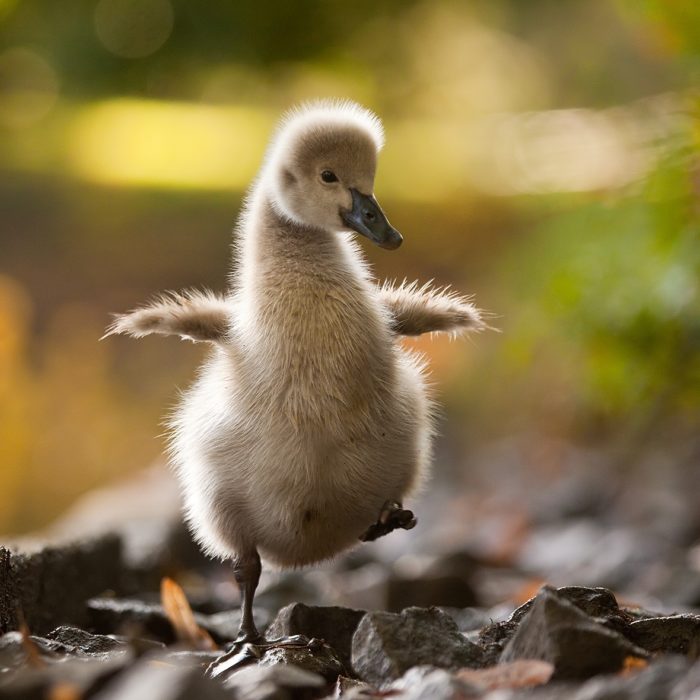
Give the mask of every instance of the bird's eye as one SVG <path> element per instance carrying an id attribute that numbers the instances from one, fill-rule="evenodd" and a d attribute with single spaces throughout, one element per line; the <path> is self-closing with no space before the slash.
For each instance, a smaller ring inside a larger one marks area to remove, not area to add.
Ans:
<path id="1" fill-rule="evenodd" d="M 331 183 L 339 181 L 337 177 L 333 172 L 329 170 L 324 170 L 321 174 L 322 181 L 326 183 Z"/>

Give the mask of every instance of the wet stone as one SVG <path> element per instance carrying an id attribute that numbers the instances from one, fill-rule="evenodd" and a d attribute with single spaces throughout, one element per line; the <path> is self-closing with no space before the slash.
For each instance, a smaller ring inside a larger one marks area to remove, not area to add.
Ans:
<path id="1" fill-rule="evenodd" d="M 92 634 L 76 627 L 66 626 L 60 626 L 47 634 L 46 638 L 51 644 L 52 649 L 60 653 L 90 656 L 96 656 L 108 654 L 115 651 L 125 651 L 128 647 L 126 642 L 104 635 Z"/>
<path id="2" fill-rule="evenodd" d="M 338 655 L 331 647 L 320 640 L 311 640 L 309 644 L 305 646 L 290 645 L 286 646 L 274 646 L 264 653 L 259 662 L 259 666 L 274 666 L 280 664 L 292 665 L 296 667 L 323 677 L 326 681 L 332 683 L 341 675 L 346 675 L 347 671 Z"/>
<path id="3" fill-rule="evenodd" d="M 296 635 L 300 635 L 325 641 L 337 654 L 346 670 L 351 671 L 351 660 L 352 638 L 361 619 L 365 615 L 365 611 L 335 606 L 322 607 L 310 606 L 300 603 L 295 603 L 282 608 L 266 632 L 266 638 L 269 640 Z"/>
<path id="4" fill-rule="evenodd" d="M 645 656 L 645 652 L 634 645 L 618 633 L 597 622 L 552 589 L 544 588 L 533 601 L 529 611 L 521 620 L 516 631 L 504 649 L 499 661 L 506 662 L 521 659 L 538 659 L 552 663 L 555 668 L 554 679 L 584 679 L 599 673 L 611 673 L 620 669 L 626 656 Z"/>
<path id="5" fill-rule="evenodd" d="M 355 672 L 364 680 L 376 686 L 380 686 L 403 675 L 410 668 L 417 665 L 431 665 L 439 668 L 456 669 L 463 667 L 480 667 L 483 662 L 483 653 L 479 647 L 465 639 L 452 619 L 445 613 L 436 608 L 408 608 L 400 614 L 381 612 L 369 612 L 361 621 L 353 638 L 352 651 L 352 665 Z"/>
<path id="6" fill-rule="evenodd" d="M 660 617 L 636 621 L 630 624 L 626 633 L 627 637 L 634 643 L 650 652 L 661 652 L 685 655 L 692 659 L 700 658 L 700 615 L 679 615 L 674 616 Z"/>

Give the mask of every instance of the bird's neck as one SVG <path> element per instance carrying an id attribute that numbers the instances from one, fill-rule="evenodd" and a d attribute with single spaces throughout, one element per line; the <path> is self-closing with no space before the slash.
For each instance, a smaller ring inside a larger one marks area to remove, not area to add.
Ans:
<path id="1" fill-rule="evenodd" d="M 238 268 L 234 274 L 238 278 L 235 283 L 241 291 L 252 292 L 262 285 L 289 283 L 296 279 L 298 283 L 307 285 L 336 283 L 340 281 L 360 282 L 368 277 L 360 252 L 352 241 L 344 234 L 326 231 L 292 221 L 276 208 L 271 195 L 262 188 L 254 193 L 249 203 L 240 232 Z"/>

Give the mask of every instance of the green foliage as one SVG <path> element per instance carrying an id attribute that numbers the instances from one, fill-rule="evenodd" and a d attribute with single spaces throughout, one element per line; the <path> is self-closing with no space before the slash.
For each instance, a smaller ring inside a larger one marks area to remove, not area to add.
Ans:
<path id="1" fill-rule="evenodd" d="M 518 351 L 510 354 L 521 361 L 551 363 L 552 371 L 566 358 L 568 390 L 577 398 L 578 410 L 617 420 L 664 407 L 665 419 L 672 419 L 677 412 L 697 411 L 700 403 L 700 231 L 693 178 L 695 163 L 690 145 L 676 145 L 645 184 L 611 202 L 600 201 L 581 204 L 551 218 L 536 234 L 526 239 L 511 254 L 504 273 L 514 281 L 525 298 L 515 326 L 507 332 Z"/>

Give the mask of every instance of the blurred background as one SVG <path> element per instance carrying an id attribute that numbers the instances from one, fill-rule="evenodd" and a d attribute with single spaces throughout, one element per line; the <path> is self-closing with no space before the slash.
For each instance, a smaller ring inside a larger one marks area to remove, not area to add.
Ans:
<path id="1" fill-rule="evenodd" d="M 699 163 L 700 4 L 691 0 L 491 0 L 482 2 L 381 0 L 240 3 L 175 0 L 0 0 L 0 532 L 21 533 L 43 527 L 82 495 L 162 460 L 161 420 L 191 379 L 205 349 L 170 339 L 98 341 L 112 312 L 128 310 L 162 289 L 225 286 L 232 231 L 242 198 L 260 163 L 268 136 L 281 112 L 299 101 L 321 97 L 352 98 L 376 111 L 385 122 L 387 145 L 380 161 L 376 194 L 406 243 L 392 255 L 361 242 L 379 277 L 432 279 L 472 295 L 500 330 L 464 342 L 425 338 L 413 343 L 429 356 L 442 413 L 433 479 L 421 509 L 434 534 L 447 537 L 447 523 L 493 555 L 512 553 L 535 517 L 586 508 L 600 519 L 611 503 L 631 521 L 655 513 L 690 542 L 700 539 L 700 318 Z"/>

